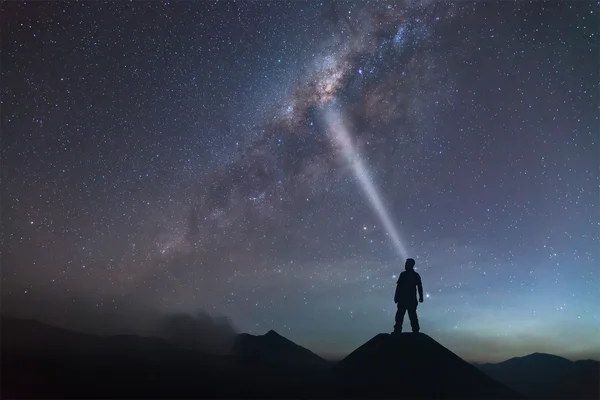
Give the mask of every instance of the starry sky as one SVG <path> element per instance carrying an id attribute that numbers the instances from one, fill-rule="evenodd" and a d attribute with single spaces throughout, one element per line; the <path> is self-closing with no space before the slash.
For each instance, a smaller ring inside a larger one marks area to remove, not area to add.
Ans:
<path id="1" fill-rule="evenodd" d="M 1 3 L 2 312 L 84 330 L 150 332 L 163 315 L 187 315 L 244 332 L 262 334 L 271 329 L 328 358 L 345 355 L 378 333 L 393 330 L 395 282 L 407 256 L 414 258 L 427 296 L 419 308 L 422 330 L 469 361 L 497 361 L 538 351 L 576 358 L 600 358 L 598 106 L 598 4 L 594 2 L 439 2 L 409 0 L 344 2 L 158 1 L 108 2 L 5 2 Z M 342 124 L 345 137 L 335 133 Z"/>

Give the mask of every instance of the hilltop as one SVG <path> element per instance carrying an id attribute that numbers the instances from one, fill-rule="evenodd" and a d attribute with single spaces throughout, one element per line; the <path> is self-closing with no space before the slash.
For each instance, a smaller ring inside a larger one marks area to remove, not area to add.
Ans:
<path id="1" fill-rule="evenodd" d="M 371 397 L 386 398 L 399 396 L 414 398 L 519 398 L 519 394 L 492 379 L 472 365 L 459 357 L 425 334 L 404 333 L 395 335 L 379 334 L 357 349 L 338 364 L 334 369 L 335 392 L 354 398 Z"/>

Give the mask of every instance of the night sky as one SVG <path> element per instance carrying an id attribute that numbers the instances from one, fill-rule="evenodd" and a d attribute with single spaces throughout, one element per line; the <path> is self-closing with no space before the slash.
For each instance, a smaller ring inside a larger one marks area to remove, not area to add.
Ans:
<path id="1" fill-rule="evenodd" d="M 1 4 L 2 260 L 2 312 L 84 330 L 153 332 L 153 324 L 164 315 L 186 314 L 228 318 L 237 331 L 261 334 L 271 329 L 324 356 L 345 355 L 376 334 L 393 330 L 395 282 L 407 256 L 415 258 L 427 298 L 419 307 L 422 331 L 470 361 L 495 361 L 539 351 L 575 358 L 600 358 L 599 187 L 599 56 L 598 6 L 597 2 L 437 2 L 199 1 L 78 2 L 11 2 Z"/>

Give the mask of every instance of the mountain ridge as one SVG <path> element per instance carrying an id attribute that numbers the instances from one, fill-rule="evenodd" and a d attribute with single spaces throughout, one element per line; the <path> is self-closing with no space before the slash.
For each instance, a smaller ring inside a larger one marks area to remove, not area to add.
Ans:
<path id="1" fill-rule="evenodd" d="M 90 392 L 102 397 L 206 397 L 322 397 L 391 397 L 432 398 L 517 398 L 528 390 L 509 380 L 510 376 L 494 373 L 495 364 L 472 365 L 424 333 L 392 335 L 385 333 L 378 334 L 337 363 L 328 361 L 271 329 L 262 335 L 240 334 L 236 336 L 235 348 L 231 355 L 209 354 L 187 348 L 167 339 L 129 335 L 91 335 L 48 325 L 38 321 L 6 318 L 2 316 L 1 332 L 2 381 L 12 383 L 2 387 L 2 395 L 6 397 L 57 397 L 89 397 Z M 587 381 L 595 379 L 593 368 L 599 363 L 592 360 L 571 361 L 552 355 L 534 353 L 530 355 L 506 360 L 501 366 L 522 364 L 524 360 L 558 360 L 557 365 L 573 365 Z M 148 382 L 148 374 L 162 378 Z"/>
<path id="2" fill-rule="evenodd" d="M 535 352 L 525 356 L 511 358 L 499 363 L 488 363 L 477 365 L 477 367 L 496 380 L 519 391 L 530 398 L 545 399 L 576 399 L 600 398 L 600 362 L 592 359 L 572 361 L 563 357 L 546 353 Z"/>
<path id="3" fill-rule="evenodd" d="M 281 365 L 291 366 L 290 360 L 293 360 L 294 366 L 305 368 L 311 367 L 316 368 L 327 368 L 330 363 L 326 360 L 304 347 L 299 345 L 279 334 L 272 329 L 262 335 L 255 335 L 244 333 L 237 335 L 234 345 L 233 353 L 246 362 L 259 362 L 274 366 Z"/>

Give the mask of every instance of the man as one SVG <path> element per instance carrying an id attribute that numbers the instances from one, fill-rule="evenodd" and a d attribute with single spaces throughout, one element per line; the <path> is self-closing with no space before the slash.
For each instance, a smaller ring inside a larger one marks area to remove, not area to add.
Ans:
<path id="1" fill-rule="evenodd" d="M 416 310 L 418 304 L 416 294 L 418 289 L 419 298 L 418 302 L 423 303 L 423 289 L 420 275 L 414 271 L 415 260 L 409 257 L 405 263 L 405 271 L 400 274 L 395 292 L 394 301 L 397 305 L 397 312 L 395 318 L 394 333 L 401 333 L 405 313 L 408 311 L 408 313 L 413 333 L 418 333 L 420 329 Z"/>

